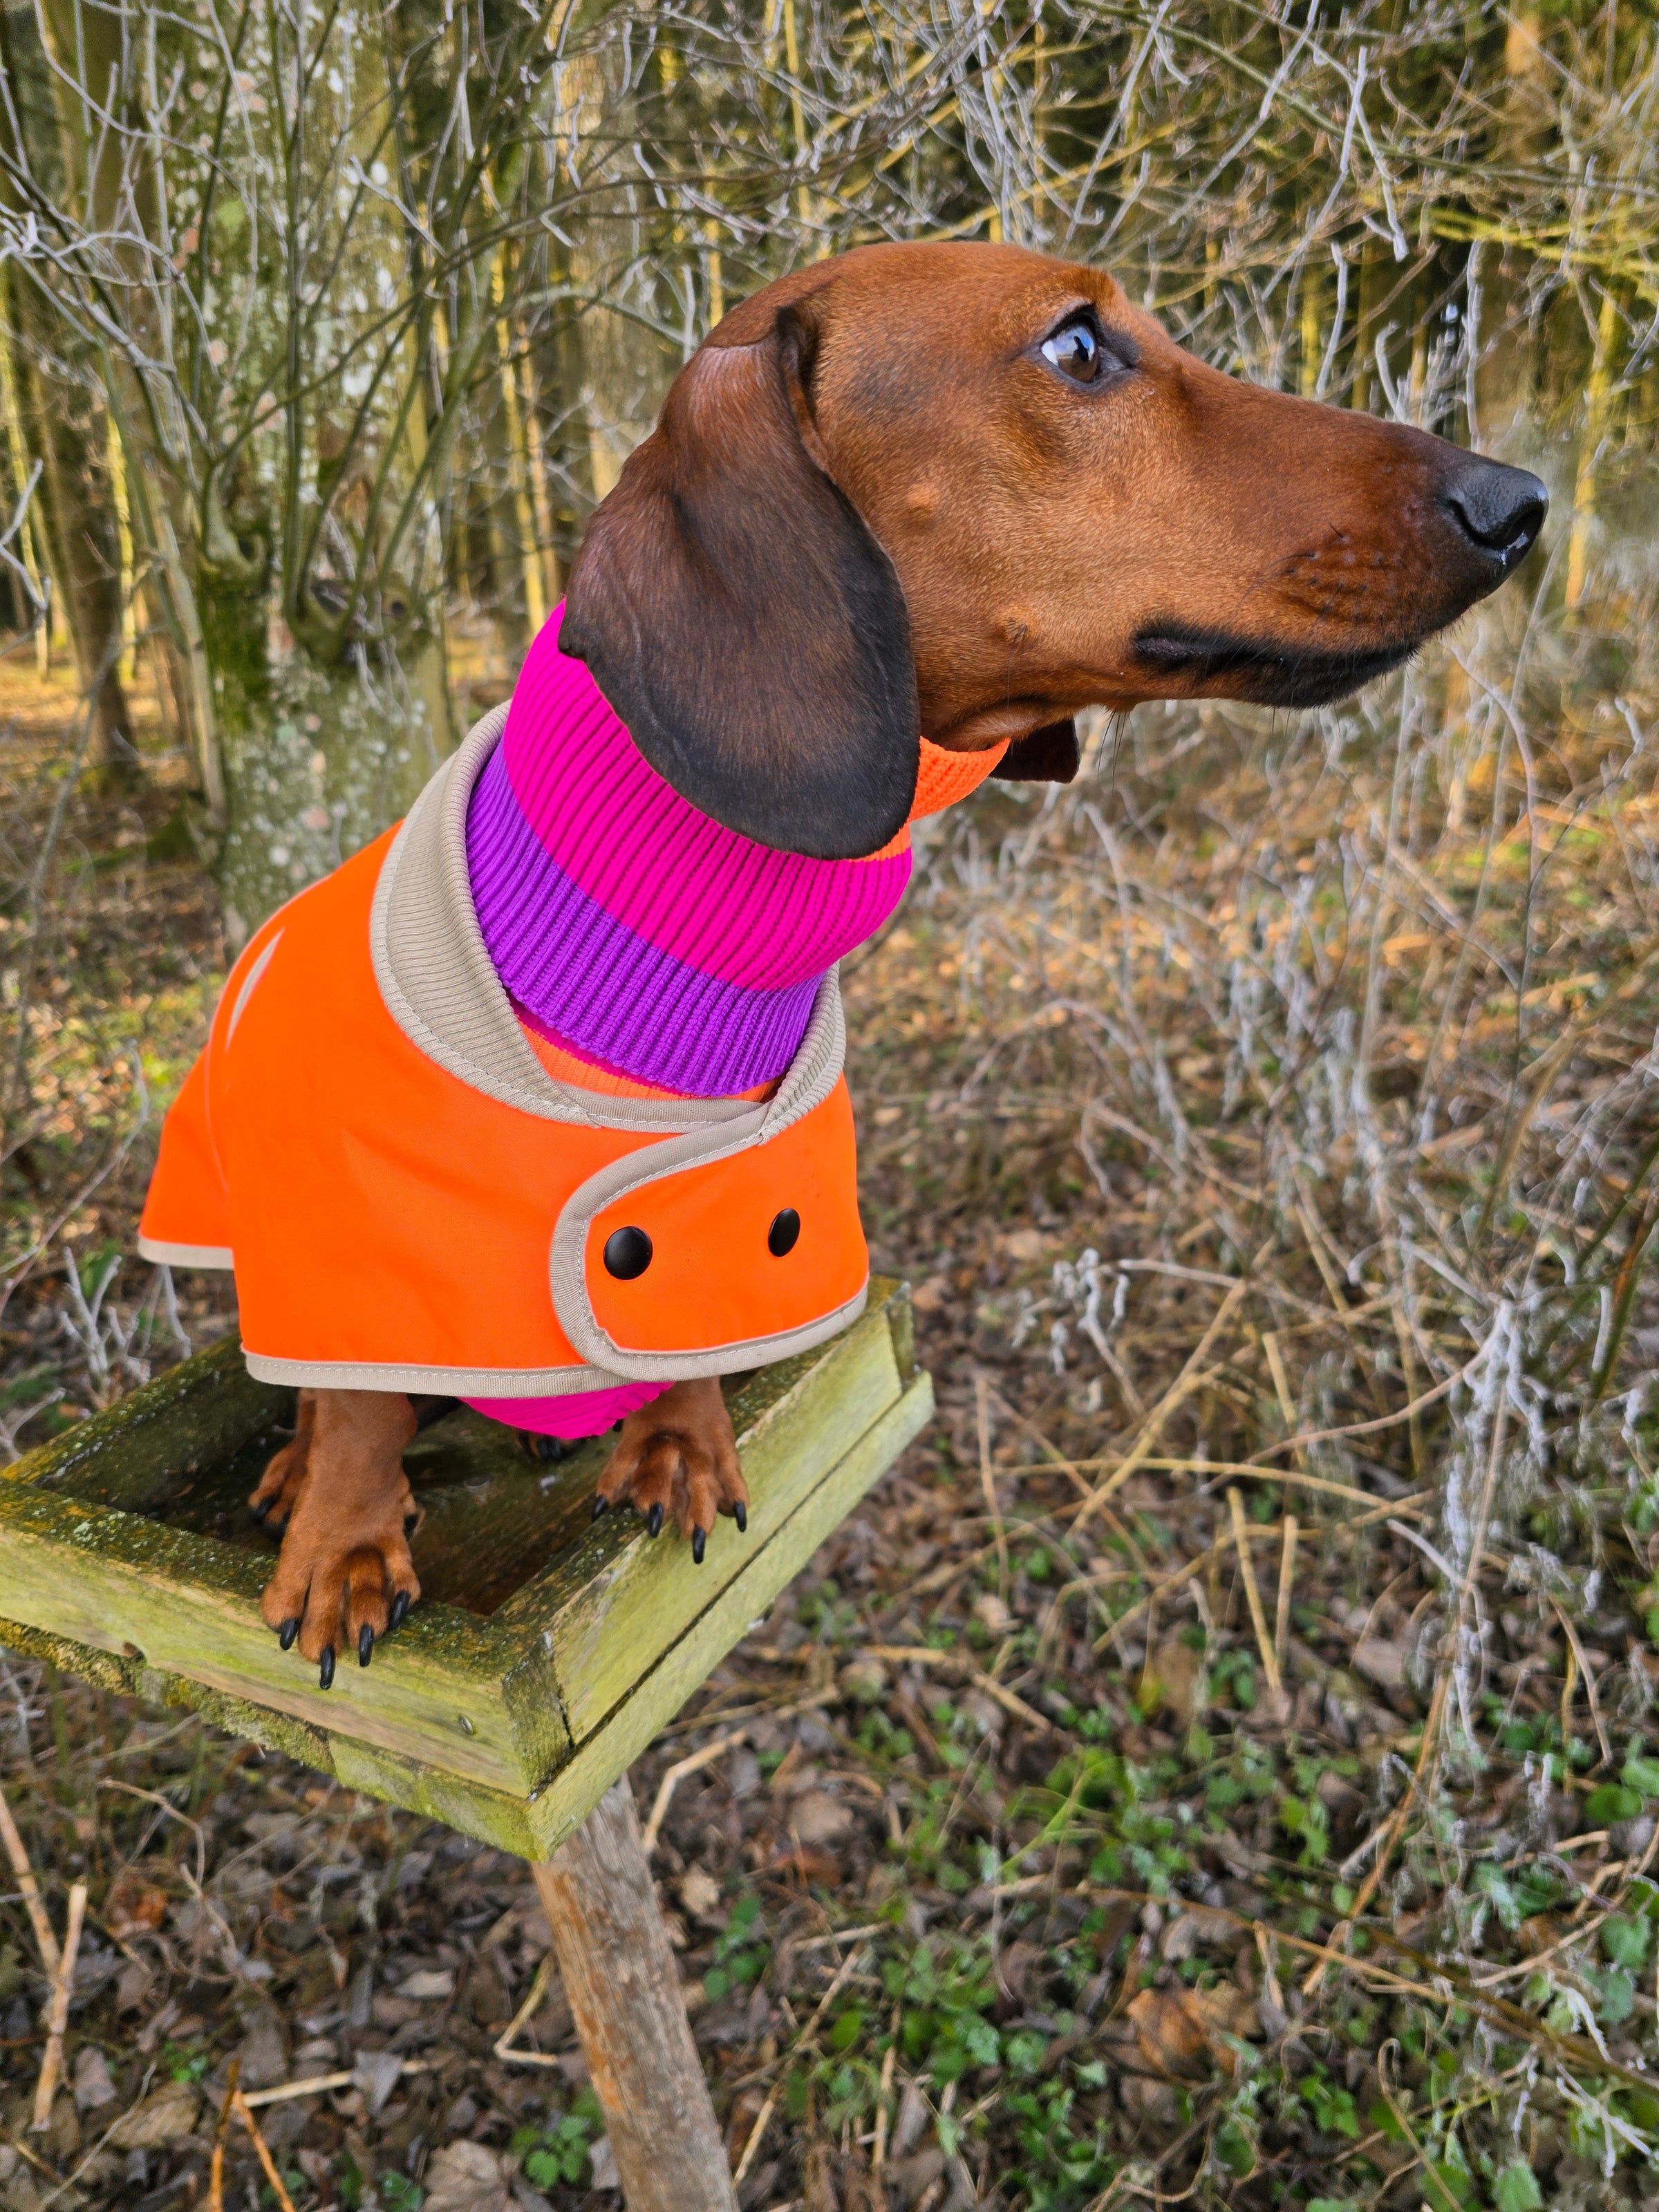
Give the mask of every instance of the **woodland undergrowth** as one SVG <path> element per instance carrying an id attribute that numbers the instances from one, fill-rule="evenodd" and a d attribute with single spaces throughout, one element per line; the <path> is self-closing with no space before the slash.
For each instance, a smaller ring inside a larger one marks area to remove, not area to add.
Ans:
<path id="1" fill-rule="evenodd" d="M 1644 1261 L 1659 1215 L 1659 915 L 1651 590 L 1638 579 L 1571 617 L 1545 566 L 1359 705 L 1300 716 L 1151 708 L 1094 733 L 1087 772 L 1066 791 L 994 789 L 927 833 L 908 905 L 845 973 L 866 1209 L 877 1264 L 911 1280 L 939 1417 L 634 1771 L 643 1812 L 670 1767 L 724 1739 L 668 1796 L 654 1862 L 745 2206 L 929 2212 L 1122 2205 L 1615 2207 L 1659 2197 L 1659 1317 Z M 259 2107 L 265 2139 L 296 2206 L 444 2207 L 485 2154 L 499 2203 L 576 2205 L 606 2184 L 609 2160 L 524 1869 L 217 1735 L 12 1660 L 1 1677 L 0 1774 L 58 1926 L 72 1881 L 90 1888 L 64 2092 L 46 2134 L 29 2133 L 43 1984 L 21 1905 L 0 1904 L 1 2203 L 161 2206 L 201 2201 L 231 2058 L 255 2087 L 342 2070 L 342 2087 Z M 15 1066 L 35 1125 L 7 1165 L 3 1448 L 23 1450 L 232 1321 L 127 1256 L 157 1118 L 204 1029 L 223 963 L 201 873 L 169 847 L 167 789 L 120 803 L 63 788 L 68 712 L 8 673 L 12 818 L 64 806 L 36 906 L 57 933 Z M 246 2140 L 231 2134 L 227 2202 L 272 2202 Z M 538 1986 L 523 2037 L 556 2065 L 515 2066 L 492 2045 Z"/>

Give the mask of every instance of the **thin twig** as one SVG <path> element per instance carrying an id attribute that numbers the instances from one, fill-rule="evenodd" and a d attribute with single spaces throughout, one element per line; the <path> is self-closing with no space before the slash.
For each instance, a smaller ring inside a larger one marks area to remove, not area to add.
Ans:
<path id="1" fill-rule="evenodd" d="M 999 1594 L 1006 1607 L 1009 1588 L 1009 1554 L 1002 1515 L 996 1495 L 990 1455 L 988 1383 L 981 1370 L 975 1375 L 975 1413 L 981 1484 L 992 1526 L 998 1562 Z"/>
<path id="2" fill-rule="evenodd" d="M 228 2072 L 228 2086 L 216 2126 L 210 2159 L 209 2212 L 224 2212 L 223 2182 L 224 2149 L 240 2081 L 240 2057 L 233 2057 Z"/>
<path id="3" fill-rule="evenodd" d="M 52 1987 L 47 2019 L 47 2040 L 36 2088 L 31 2128 L 39 2133 L 50 2124 L 52 2106 L 61 2072 L 64 2037 L 88 1897 L 88 1885 L 77 1882 L 70 1888 L 65 1935 Z"/>
<path id="4" fill-rule="evenodd" d="M 309 2076 L 264 2089 L 239 2093 L 239 2104 L 252 2108 L 291 2100 L 301 2097 L 324 2094 L 350 2086 L 358 2079 L 355 2069 L 339 2069 L 321 2076 Z M 404 2075 L 419 2074 L 431 2070 L 431 2062 L 419 2059 L 404 2059 L 402 2070 Z M 513 2057 L 526 2057 L 531 2054 L 508 2053 Z"/>
<path id="5" fill-rule="evenodd" d="M 1410 1784 L 1404 1797 L 1389 1820 L 1370 1871 L 1343 1920 L 1333 1932 L 1330 1948 L 1334 1959 L 1358 1919 L 1363 1916 L 1382 1881 L 1436 1747 L 1450 1677 L 1450 1669 L 1443 1667 L 1437 1674 L 1434 1690 Z M 1304 1995 L 1313 1996 L 1321 1985 L 1332 1960 L 1322 1955 L 1303 1984 Z"/>
<path id="6" fill-rule="evenodd" d="M 546 1995 L 556 1966 L 553 1952 L 545 1953 L 538 1965 L 526 1998 L 493 2046 L 495 2057 L 511 2063 L 551 2067 L 558 2065 L 557 2056 L 517 2049 L 513 2039 L 537 2012 Z"/>
<path id="7" fill-rule="evenodd" d="M 862 1648 L 862 1656 L 890 1663 L 909 1664 L 938 1668 L 963 1674 L 972 1684 L 1017 1718 L 1048 1734 L 1063 1735 L 1065 1731 L 986 1672 L 957 1653 L 926 1646 L 868 1645 Z"/>
<path id="8" fill-rule="evenodd" d="M 1234 1486 L 1227 1492 L 1234 1539 L 1252 1622 L 1265 1674 L 1270 1689 L 1276 1694 L 1282 1689 L 1282 1679 L 1273 1642 L 1269 1633 L 1264 1606 L 1250 1554 L 1249 1531 L 1241 1492 Z"/>
<path id="9" fill-rule="evenodd" d="M 1251 1287 L 1251 1276 L 1272 1249 L 1271 1238 L 1263 1243 L 1249 1269 L 1234 1283 L 1181 1371 L 1152 1413 L 1133 1446 L 1111 1475 L 1091 1492 L 1072 1523 L 1074 1534 L 1139 1468 L 1155 1447 L 1169 1419 L 1202 1381 L 1204 1364 L 1212 1346 Z"/>
<path id="10" fill-rule="evenodd" d="M 1298 1523 L 1294 1515 L 1286 1514 L 1283 1520 L 1283 1540 L 1276 1601 L 1274 1650 L 1282 1677 L 1287 1650 L 1291 1623 L 1291 1595 L 1294 1584 L 1297 1542 Z"/>
<path id="11" fill-rule="evenodd" d="M 669 1767 L 661 1777 L 641 1838 L 643 1850 L 647 1859 L 654 1849 L 667 1811 L 679 1782 L 716 1761 L 725 1752 L 743 1741 L 748 1731 L 744 1728 L 727 1732 Z"/>
<path id="12" fill-rule="evenodd" d="M 0 1788 L 0 1832 L 30 1921 L 43 1966 L 48 1978 L 55 1980 L 58 1969 L 59 1950 L 28 1856 L 3 1791 Z"/>
<path id="13" fill-rule="evenodd" d="M 268 2183 L 276 2197 L 280 2212 L 295 2212 L 295 2208 L 252 2112 L 249 2100 L 239 2091 L 232 2100 L 235 2113 L 250 2136 Z"/>
<path id="14" fill-rule="evenodd" d="M 862 1960 L 863 1952 L 854 1949 L 842 1962 L 818 2002 L 805 2029 L 792 2048 L 792 2056 L 796 2056 L 811 2046 L 817 2028 L 828 2008 Z M 781 2085 L 775 2085 L 765 2100 L 745 2142 L 744 2151 L 731 2179 L 734 2192 L 740 2185 L 757 2154 L 781 2094 Z"/>

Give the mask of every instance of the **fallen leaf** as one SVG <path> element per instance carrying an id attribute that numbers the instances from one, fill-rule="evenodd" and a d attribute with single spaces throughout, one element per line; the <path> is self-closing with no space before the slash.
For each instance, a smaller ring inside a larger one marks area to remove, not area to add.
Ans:
<path id="1" fill-rule="evenodd" d="M 1403 1682 L 1406 1655 L 1404 1647 L 1396 1642 L 1374 1638 L 1364 1638 L 1355 1645 L 1352 1662 L 1358 1672 L 1380 1686 L 1389 1688 L 1399 1686 Z"/>
<path id="2" fill-rule="evenodd" d="M 1142 2062 L 1152 2072 L 1190 2080 L 1202 2075 L 1211 2059 L 1228 2075 L 1236 2070 L 1237 2055 L 1227 2038 L 1247 2038 L 1258 2026 L 1255 2007 L 1232 1983 L 1223 1983 L 1209 1990 L 1141 1990 L 1127 2008 Z"/>
<path id="3" fill-rule="evenodd" d="M 95 2045 L 84 2045 L 76 2056 L 73 2073 L 73 2095 L 77 2110 L 84 2113 L 114 2101 L 117 2094 L 104 2053 Z"/>
<path id="4" fill-rule="evenodd" d="M 1178 1638 L 1170 1638 L 1159 1645 L 1146 1666 L 1137 1701 L 1146 1714 L 1166 1708 L 1184 1725 L 1190 1723 L 1201 1700 L 1205 1670 L 1202 1655 Z"/>
<path id="5" fill-rule="evenodd" d="M 972 1607 L 972 1613 L 993 1638 L 1002 1638 L 1008 1633 L 1012 1625 L 1012 1615 L 1007 1605 L 997 1593 L 988 1590 L 981 1593 Z"/>
<path id="6" fill-rule="evenodd" d="M 995 1959 L 995 1972 L 1003 1993 L 1024 2010 L 1030 2008 L 1029 1984 L 1031 1972 L 1043 1955 L 1042 1946 L 1029 1941 L 1018 1940 L 998 1951 Z"/>
<path id="7" fill-rule="evenodd" d="M 720 1885 L 702 1868 L 695 1864 L 686 1872 L 679 1885 L 679 1899 L 688 1912 L 696 1919 L 705 1919 L 717 1914 L 721 1897 Z"/>
<path id="8" fill-rule="evenodd" d="M 1172 2130 L 1178 2125 L 1180 2109 L 1173 2087 L 1162 2081 L 1126 2074 L 1117 2084 L 1117 2093 L 1128 2116 L 1156 2127 Z"/>
<path id="9" fill-rule="evenodd" d="M 843 1872 L 841 1861 L 833 1854 L 819 1848 L 803 1846 L 781 1854 L 772 1863 L 774 1871 L 794 1873 L 805 1881 L 833 1887 L 839 1886 Z"/>
<path id="10" fill-rule="evenodd" d="M 590 2186 L 592 2190 L 620 2192 L 623 2185 L 607 2136 L 600 2136 L 589 2148 L 591 2174 Z"/>
<path id="11" fill-rule="evenodd" d="M 191 2083 L 169 2081 L 161 2085 L 115 2124 L 109 2141 L 122 2152 L 166 2148 L 192 2134 L 203 2100 L 198 2092 Z"/>
<path id="12" fill-rule="evenodd" d="M 789 1825 L 794 1835 L 803 1845 L 825 1844 L 845 1834 L 853 1824 L 854 1815 L 848 1807 L 823 1790 L 810 1790 L 793 1800 L 789 1810 Z"/>
<path id="13" fill-rule="evenodd" d="M 426 2171 L 423 2212 L 513 2212 L 513 2201 L 499 2155 L 478 2142 L 464 2141 L 449 2143 L 436 2153 Z"/>
<path id="14" fill-rule="evenodd" d="M 128 1960 L 122 1969 L 116 1985 L 116 2006 L 118 2013 L 125 2013 L 137 2008 L 143 2004 L 155 1978 L 155 1971 L 143 1957 L 135 1957 Z"/>
<path id="15" fill-rule="evenodd" d="M 142 1933 L 153 1931 L 161 1925 L 168 1911 L 169 1899 L 165 1891 L 144 1880 L 136 1870 L 129 1869 L 117 1877 L 106 1897 L 101 1917 L 110 1934 L 121 1942 Z"/>
<path id="16" fill-rule="evenodd" d="M 914 2207 L 944 2172 L 945 2161 L 943 2151 L 933 2145 L 889 2163 L 884 2174 L 890 2196 L 903 2207 Z"/>
<path id="17" fill-rule="evenodd" d="M 437 2000 L 449 1997 L 454 1993 L 455 1976 L 453 1969 L 441 1968 L 418 1970 L 406 1978 L 399 1986 L 399 1994 L 405 1997 L 418 2000 Z"/>
<path id="18" fill-rule="evenodd" d="M 1173 1916 L 1165 1927 L 1159 1948 L 1162 1958 L 1175 1965 L 1194 1955 L 1197 1951 L 1221 1947 L 1236 1948 L 1242 1939 L 1241 1932 L 1232 1914 L 1198 1905 L 1186 1907 Z"/>
<path id="19" fill-rule="evenodd" d="M 380 2114 L 402 2075 L 404 2061 L 398 2053 L 384 2050 L 358 2051 L 354 2063 L 353 2072 L 355 2084 L 362 2093 L 371 2115 Z"/>
<path id="20" fill-rule="evenodd" d="M 1145 2067 L 1154 2074 L 1189 2078 L 1202 2075 L 1209 2052 L 1209 2042 L 1184 2002 L 1185 1992 L 1151 1989 L 1140 1990 L 1127 2008 L 1127 2017 L 1134 2031 L 1138 2053 Z"/>

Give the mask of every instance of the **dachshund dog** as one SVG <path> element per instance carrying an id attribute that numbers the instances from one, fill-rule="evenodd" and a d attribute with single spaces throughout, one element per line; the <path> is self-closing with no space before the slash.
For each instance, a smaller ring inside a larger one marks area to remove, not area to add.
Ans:
<path id="1" fill-rule="evenodd" d="M 1068 781 L 1079 762 L 1073 715 L 1154 699 L 1218 697 L 1297 708 L 1339 699 L 1401 661 L 1508 577 L 1534 542 L 1547 511 L 1542 483 L 1413 428 L 1249 386 L 1187 354 L 1103 272 L 999 245 L 874 246 L 798 270 L 732 311 L 678 375 L 658 422 L 593 516 L 571 575 L 558 650 L 584 664 L 650 766 L 702 815 L 773 851 L 836 859 L 876 854 L 904 825 L 916 787 L 918 735 L 950 755 L 1004 746 L 1002 775 Z M 306 1389 L 295 1437 L 271 1462 L 252 1502 L 285 1536 L 263 1607 L 266 1621 L 331 1677 L 336 1645 L 367 1654 L 419 1594 L 405 1534 L 414 1508 L 401 1457 L 418 1424 L 410 1396 L 388 1388 Z M 677 1523 L 699 1555 L 718 1511 L 742 1517 L 745 1496 L 718 1378 L 685 1376 L 623 1419 L 599 1497 Z"/>

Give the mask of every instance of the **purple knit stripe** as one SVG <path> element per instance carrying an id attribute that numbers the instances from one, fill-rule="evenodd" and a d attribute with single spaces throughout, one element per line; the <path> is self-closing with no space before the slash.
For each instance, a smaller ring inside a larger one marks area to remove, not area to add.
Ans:
<path id="1" fill-rule="evenodd" d="M 480 775 L 468 820 L 468 861 L 473 898 L 490 957 L 505 989 L 580 1052 L 653 1085 L 696 1097 L 726 1097 L 776 1079 L 789 1066 L 806 1030 L 822 975 L 819 970 L 782 989 L 754 990 L 702 973 L 643 939 L 581 890 L 550 860 L 517 805 L 499 803 L 506 776 L 499 750 Z"/>
<path id="2" fill-rule="evenodd" d="M 771 850 L 721 827 L 689 805 L 647 762 L 583 665 L 557 652 L 560 609 L 535 640 L 515 690 L 501 750 L 511 793 L 550 859 L 564 877 L 641 938 L 707 975 L 752 989 L 776 990 L 823 974 L 848 951 L 872 935 L 903 896 L 912 866 L 908 846 L 881 859 L 829 862 Z M 474 799 L 475 814 L 506 804 L 498 784 Z"/>

